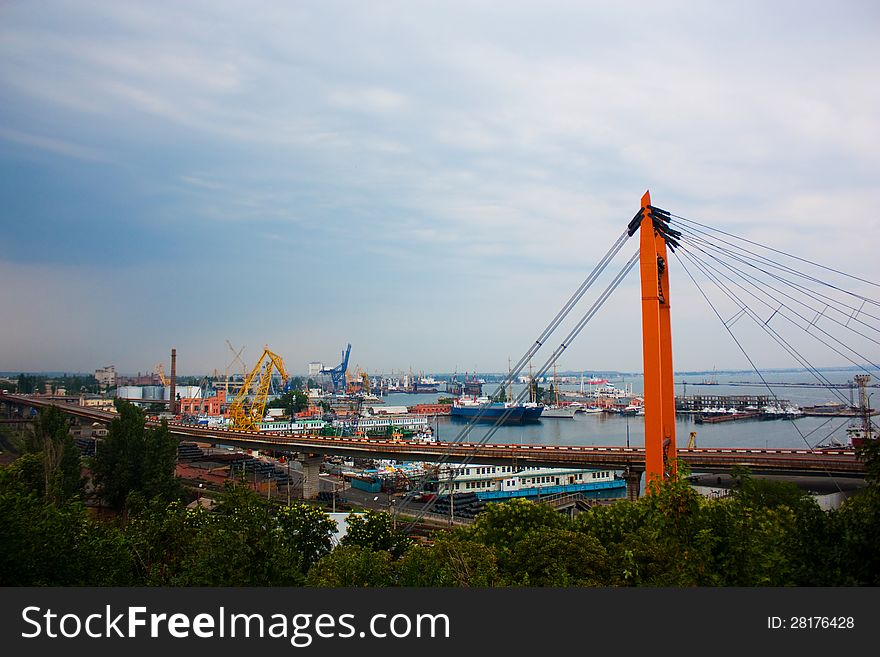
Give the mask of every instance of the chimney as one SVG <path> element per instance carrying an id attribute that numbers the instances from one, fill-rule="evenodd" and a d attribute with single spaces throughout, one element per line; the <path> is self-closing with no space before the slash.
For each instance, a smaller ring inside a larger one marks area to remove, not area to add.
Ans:
<path id="1" fill-rule="evenodd" d="M 169 407 L 172 414 L 177 414 L 176 389 L 176 349 L 172 347 L 171 354 L 171 363 L 170 386 L 170 403 Z"/>

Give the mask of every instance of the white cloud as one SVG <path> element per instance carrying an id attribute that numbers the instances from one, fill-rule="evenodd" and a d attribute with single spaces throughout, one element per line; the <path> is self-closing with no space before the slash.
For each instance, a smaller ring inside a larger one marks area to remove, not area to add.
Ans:
<path id="1" fill-rule="evenodd" d="M 108 156 L 100 150 L 87 147 L 65 140 L 45 136 L 26 133 L 15 130 L 0 128 L 0 140 L 5 140 L 27 146 L 33 147 L 43 151 L 77 159 L 96 162 L 108 160 Z"/>
<path id="2" fill-rule="evenodd" d="M 118 161 L 135 181 L 128 204 L 142 209 L 148 221 L 192 225 L 241 254 L 237 267 L 254 272 L 266 266 L 265 242 L 274 245 L 275 266 L 295 268 L 308 253 L 327 253 L 327 267 L 341 280 L 359 280 L 376 270 L 399 298 L 414 299 L 453 281 L 477 280 L 499 299 L 525 288 L 550 296 L 575 285 L 622 231 L 647 187 L 660 207 L 876 280 L 880 274 L 874 251 L 878 125 L 880 91 L 874 83 L 876 13 L 859 3 L 776 6 L 752 1 L 729 6 L 685 2 L 643 3 L 340 3 L 180 4 L 59 2 L 50 16 L 25 3 L 8 5 L 0 26 L 0 91 L 4 98 L 2 139 L 61 157 Z M 381 298 L 348 303 L 365 323 L 382 321 Z M 529 343 L 514 310 L 501 309 L 491 319 Z M 377 359 L 404 348 L 416 352 L 420 339 L 403 346 L 398 338 L 373 347 Z M 463 318 L 480 308 L 476 294 L 465 309 L 451 296 L 442 311 Z M 620 323 L 638 326 L 637 304 L 621 305 Z M 450 360 L 459 351 L 478 349 L 460 341 L 437 350 Z M 95 179 L 88 193 L 100 207 L 103 181 Z M 623 361 L 632 355 L 622 347 L 602 351 Z M 179 254 L 156 254 L 166 268 Z M 186 251 L 207 259 L 201 243 Z M 708 357 L 705 350 L 691 349 L 694 360 Z M 683 316 L 695 317 L 689 307 L 676 307 Z M 335 354 L 336 344 L 313 348 Z"/>

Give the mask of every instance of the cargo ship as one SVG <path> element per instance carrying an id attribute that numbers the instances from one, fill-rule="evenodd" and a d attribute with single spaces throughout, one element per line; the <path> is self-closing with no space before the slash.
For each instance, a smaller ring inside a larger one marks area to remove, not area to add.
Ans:
<path id="1" fill-rule="evenodd" d="M 490 421 L 494 422 L 500 420 L 506 423 L 518 423 L 539 420 L 544 406 L 532 403 L 528 404 L 518 404 L 510 402 L 493 402 L 486 396 L 477 398 L 461 397 L 454 400 L 450 413 L 451 416 L 470 420 L 477 419 L 481 421 Z"/>

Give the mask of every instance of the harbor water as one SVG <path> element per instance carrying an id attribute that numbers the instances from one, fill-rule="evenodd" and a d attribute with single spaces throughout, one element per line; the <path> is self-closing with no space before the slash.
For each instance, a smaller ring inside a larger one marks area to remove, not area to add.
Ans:
<path id="1" fill-rule="evenodd" d="M 525 443 L 563 445 L 589 445 L 644 446 L 644 417 L 639 415 L 627 416 L 605 412 L 592 414 L 577 414 L 573 419 L 543 418 L 534 423 L 494 426 L 490 423 L 469 424 L 465 421 L 448 417 L 439 417 L 432 420 L 432 425 L 440 441 L 455 441 L 464 432 L 466 442 L 480 442 L 490 433 L 489 441 L 495 443 Z M 714 424 L 697 424 L 692 416 L 678 415 L 676 423 L 676 439 L 679 447 L 686 447 L 691 432 L 696 431 L 696 446 L 701 447 L 811 448 L 835 440 L 846 443 L 845 430 L 855 419 L 844 417 L 806 417 L 766 420 L 750 419 Z M 763 374 L 764 380 L 771 385 L 769 391 L 756 373 L 720 373 L 708 375 L 675 376 L 676 395 L 763 395 L 803 406 L 833 401 L 850 404 L 851 390 L 819 387 L 815 378 L 804 372 L 775 372 Z M 387 404 L 400 406 L 436 402 L 439 397 L 449 396 L 442 392 L 429 394 L 391 394 L 384 398 Z M 622 389 L 631 387 L 633 394 L 642 394 L 642 380 L 640 376 L 610 378 L 609 383 Z M 848 384 L 857 371 L 826 371 L 821 374 L 831 383 Z M 773 386 L 779 382 L 818 385 L 806 387 Z M 486 383 L 483 388 L 486 394 L 493 393 L 498 384 Z M 579 386 L 561 385 L 560 391 L 580 391 Z M 525 387 L 514 384 L 512 394 L 517 395 Z M 852 402 L 858 403 L 858 391 L 854 390 Z"/>

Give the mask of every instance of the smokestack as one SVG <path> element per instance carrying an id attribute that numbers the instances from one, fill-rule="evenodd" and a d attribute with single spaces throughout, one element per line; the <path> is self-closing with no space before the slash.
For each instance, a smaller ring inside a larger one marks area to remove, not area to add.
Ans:
<path id="1" fill-rule="evenodd" d="M 171 363 L 170 386 L 170 412 L 175 415 L 177 414 L 176 393 L 176 349 L 172 347 L 171 354 Z"/>

